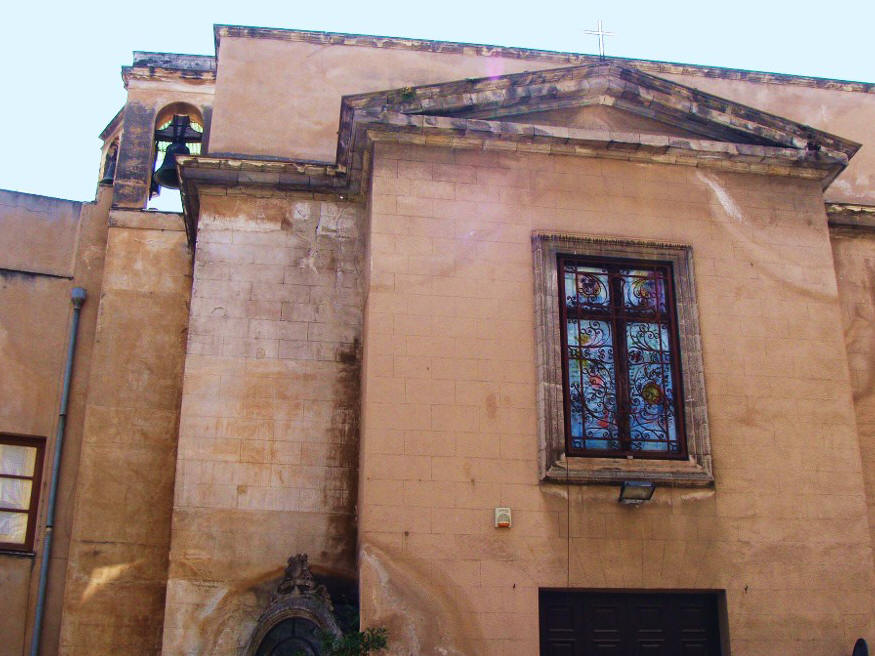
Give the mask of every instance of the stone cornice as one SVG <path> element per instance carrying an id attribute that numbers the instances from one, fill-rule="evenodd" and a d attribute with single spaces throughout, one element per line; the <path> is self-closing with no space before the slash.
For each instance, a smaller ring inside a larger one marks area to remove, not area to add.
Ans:
<path id="1" fill-rule="evenodd" d="M 126 66 L 121 68 L 125 89 L 138 82 L 153 82 L 182 84 L 191 85 L 195 84 L 200 85 L 206 84 L 213 85 L 216 79 L 216 71 L 207 71 L 184 69 L 167 68 L 151 66 Z"/>
<path id="2" fill-rule="evenodd" d="M 573 129 L 505 122 L 408 115 L 389 112 L 370 117 L 368 110 L 358 110 L 353 124 L 352 137 L 338 165 L 225 157 L 191 156 L 178 158 L 177 164 L 180 176 L 187 231 L 192 245 L 196 235 L 196 218 L 199 213 L 199 190 L 201 186 L 220 187 L 244 187 L 290 191 L 307 191 L 354 197 L 360 195 L 368 178 L 371 145 L 376 142 L 391 142 L 459 149 L 550 154 L 705 167 L 756 174 L 788 176 L 821 180 L 830 178 L 845 165 L 817 152 L 787 148 L 779 148 L 611 131 Z"/>
<path id="3" fill-rule="evenodd" d="M 215 56 L 156 52 L 134 51 L 132 61 L 132 66 L 165 68 L 167 69 L 212 72 L 216 72 L 216 60 Z"/>
<path id="4" fill-rule="evenodd" d="M 827 203 L 825 207 L 830 227 L 839 228 L 856 228 L 875 229 L 875 206 L 846 203 Z"/>
<path id="5" fill-rule="evenodd" d="M 243 156 L 187 156 L 177 158 L 185 182 L 230 186 L 247 185 L 303 190 L 333 191 L 339 193 L 357 193 L 364 151 L 374 142 L 395 142 L 463 149 L 492 150 L 594 157 L 709 167 L 752 173 L 790 176 L 811 179 L 823 179 L 836 165 L 843 166 L 846 160 L 807 150 L 729 143 L 720 141 L 615 131 L 578 129 L 511 122 L 493 121 L 358 110 L 354 117 L 355 135 L 341 153 L 341 163 L 334 165 L 288 160 L 281 161 Z"/>
<path id="6" fill-rule="evenodd" d="M 842 165 L 846 162 L 814 152 L 794 149 L 730 143 L 718 141 L 614 131 L 577 129 L 509 122 L 424 116 L 416 117 L 383 111 L 378 117 L 361 116 L 357 122 L 360 130 L 367 127 L 367 137 L 372 141 L 391 141 L 444 146 L 448 147 L 602 157 L 635 161 L 688 165 L 727 169 L 743 172 L 821 179 L 836 165 Z"/>
<path id="7" fill-rule="evenodd" d="M 861 93 L 875 93 L 875 83 L 871 83 L 737 69 L 702 65 L 613 57 L 602 58 L 596 55 L 557 51 L 454 42 L 342 33 L 273 28 L 238 26 L 218 24 L 214 26 L 215 47 L 218 58 L 221 39 L 225 37 L 265 39 L 304 42 L 322 45 L 333 45 L 378 48 L 488 57 L 501 57 L 542 62 L 556 67 L 600 63 L 606 61 L 632 67 L 654 74 L 686 75 L 761 83 L 807 87 Z"/>
<path id="8" fill-rule="evenodd" d="M 342 166 L 306 163 L 287 160 L 283 161 L 238 157 L 218 157 L 211 155 L 204 156 L 177 156 L 178 166 L 182 169 L 185 180 L 193 182 L 204 181 L 212 184 L 269 186 L 273 187 L 328 190 L 346 188 L 345 170 Z"/>
<path id="9" fill-rule="evenodd" d="M 256 193 L 269 193 L 273 190 L 281 192 L 301 192 L 330 194 L 341 197 L 354 194 L 358 190 L 352 190 L 345 168 L 336 165 L 231 156 L 222 157 L 208 155 L 204 156 L 177 156 L 177 168 L 181 182 L 184 222 L 189 242 L 192 247 L 195 243 L 200 204 L 200 193 L 202 188 L 247 188 L 265 191 Z"/>

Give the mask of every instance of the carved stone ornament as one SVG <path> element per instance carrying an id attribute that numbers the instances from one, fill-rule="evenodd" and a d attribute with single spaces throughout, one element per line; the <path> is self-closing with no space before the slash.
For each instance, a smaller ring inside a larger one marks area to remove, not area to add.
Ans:
<path id="1" fill-rule="evenodd" d="M 245 652 L 246 656 L 291 656 L 298 653 L 307 656 L 319 656 L 321 651 L 322 634 L 328 633 L 339 637 L 342 633 L 333 615 L 333 604 L 325 586 L 316 583 L 309 568 L 307 554 L 298 554 L 289 558 L 283 578 L 278 585 L 269 605 L 261 615 Z"/>
<path id="2" fill-rule="evenodd" d="M 289 558 L 284 573 L 284 578 L 279 584 L 272 600 L 274 602 L 286 596 L 314 595 L 322 598 L 329 609 L 333 611 L 333 606 L 329 595 L 324 585 L 316 584 L 309 568 L 307 554 L 298 554 Z"/>

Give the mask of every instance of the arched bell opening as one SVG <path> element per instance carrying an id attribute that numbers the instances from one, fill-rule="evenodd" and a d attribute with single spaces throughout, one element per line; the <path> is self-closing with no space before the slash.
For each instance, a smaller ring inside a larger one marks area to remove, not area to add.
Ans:
<path id="1" fill-rule="evenodd" d="M 178 193 L 167 194 L 160 202 L 151 200 L 165 190 L 178 190 L 180 185 L 176 164 L 177 157 L 184 155 L 196 155 L 201 153 L 204 129 L 204 122 L 202 114 L 196 107 L 187 103 L 177 102 L 164 107 L 156 115 L 154 138 L 155 146 L 154 150 L 155 154 L 150 186 L 150 196 L 149 208 L 176 211 L 181 211 Z"/>
<path id="2" fill-rule="evenodd" d="M 99 184 L 104 185 L 112 185 L 114 181 L 118 155 L 119 143 L 119 139 L 115 138 L 105 148 L 103 154 L 101 176 Z"/>

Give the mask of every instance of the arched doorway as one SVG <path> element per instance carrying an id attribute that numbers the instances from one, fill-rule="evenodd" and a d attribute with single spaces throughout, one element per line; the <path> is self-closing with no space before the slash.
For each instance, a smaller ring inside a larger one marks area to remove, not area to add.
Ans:
<path id="1" fill-rule="evenodd" d="M 306 554 L 299 554 L 289 559 L 283 580 L 279 584 L 271 602 L 259 618 L 257 625 L 250 640 L 247 656 L 321 656 L 324 635 L 340 636 L 341 632 L 333 613 L 333 605 L 326 589 L 323 585 L 316 584 L 310 571 Z"/>

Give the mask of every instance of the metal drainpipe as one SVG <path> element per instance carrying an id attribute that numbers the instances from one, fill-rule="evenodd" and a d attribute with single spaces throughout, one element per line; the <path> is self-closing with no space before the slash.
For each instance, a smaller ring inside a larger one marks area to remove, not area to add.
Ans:
<path id="1" fill-rule="evenodd" d="M 66 424 L 68 402 L 81 307 L 84 303 L 87 295 L 83 287 L 73 287 L 71 295 L 73 314 L 64 375 L 62 396 L 60 404 L 50 485 L 46 522 L 41 560 L 37 602 L 30 651 L 30 656 L 38 656 L 40 644 L 41 627 L 43 618 L 53 534 L 56 500 L 61 457 Z"/>

